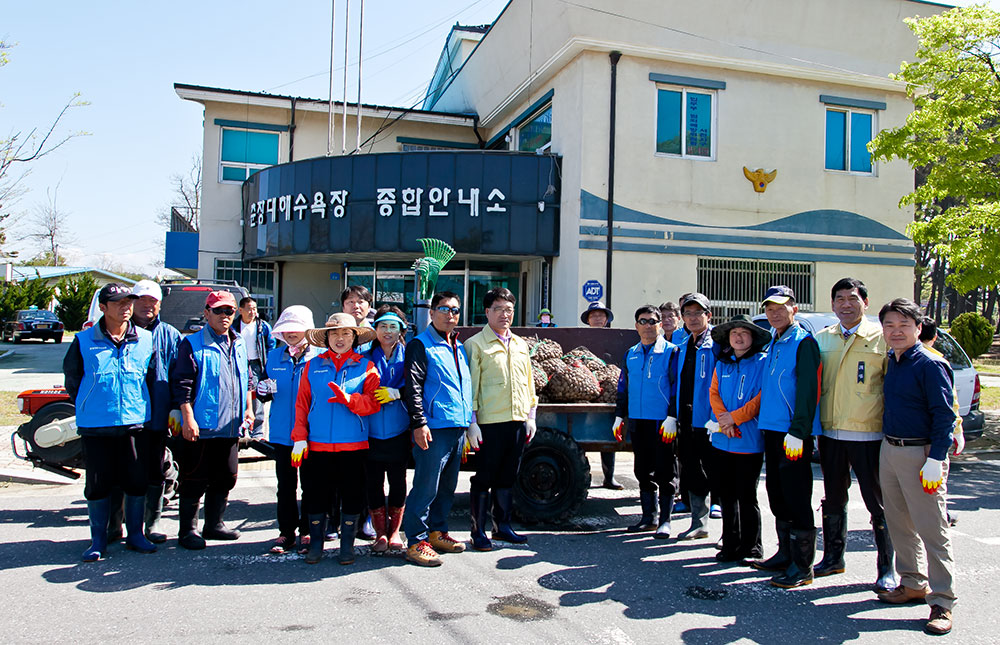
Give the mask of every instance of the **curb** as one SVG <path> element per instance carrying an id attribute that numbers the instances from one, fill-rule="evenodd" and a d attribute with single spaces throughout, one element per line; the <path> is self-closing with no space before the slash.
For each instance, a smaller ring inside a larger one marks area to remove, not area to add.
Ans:
<path id="1" fill-rule="evenodd" d="M 0 483 L 41 484 L 47 485 L 60 484 L 70 484 L 75 483 L 80 480 L 73 480 L 53 474 L 37 469 L 20 469 L 0 468 Z"/>
<path id="2" fill-rule="evenodd" d="M 0 353 L 0 360 L 6 358 L 15 354 L 15 351 L 12 349 L 11 349 L 1 352 Z"/>

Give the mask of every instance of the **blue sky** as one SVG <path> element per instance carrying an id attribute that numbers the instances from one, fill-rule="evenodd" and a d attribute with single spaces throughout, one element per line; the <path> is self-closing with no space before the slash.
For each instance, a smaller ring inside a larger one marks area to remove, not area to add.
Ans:
<path id="1" fill-rule="evenodd" d="M 192 157 L 201 153 L 202 106 L 176 97 L 174 82 L 320 98 L 328 96 L 330 0 L 295 0 L 285 3 L 259 0 L 155 3 L 100 0 L 85 2 L 4 2 L 0 38 L 16 45 L 8 52 L 10 63 L 0 70 L 0 137 L 48 125 L 75 91 L 91 104 L 68 112 L 59 132 L 87 131 L 89 136 L 77 138 L 33 165 L 25 184 L 29 191 L 14 208 L 25 214 L 46 201 L 46 191 L 59 185 L 58 207 L 69 214 L 71 241 L 60 250 L 72 264 L 117 264 L 127 269 L 154 272 L 162 262 L 163 229 L 156 225 L 156 215 L 172 203 L 171 175 L 189 170 Z M 363 97 L 364 102 L 409 106 L 421 96 L 452 24 L 488 24 L 500 13 L 507 0 L 366 0 Z M 36 251 L 26 242 L 17 246 L 29 257 Z M 338 21 L 342 21 L 345 0 L 337 0 Z M 342 43 L 336 65 L 343 65 Z M 343 90 L 335 79 L 335 98 Z"/>

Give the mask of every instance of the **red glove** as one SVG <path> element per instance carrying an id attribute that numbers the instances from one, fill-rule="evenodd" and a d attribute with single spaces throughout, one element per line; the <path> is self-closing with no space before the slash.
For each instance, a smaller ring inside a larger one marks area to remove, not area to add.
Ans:
<path id="1" fill-rule="evenodd" d="M 333 403 L 339 403 L 346 406 L 349 405 L 352 396 L 347 394 L 334 382 L 329 382 L 328 385 L 333 392 L 334 396 L 328 399 L 328 402 Z"/>

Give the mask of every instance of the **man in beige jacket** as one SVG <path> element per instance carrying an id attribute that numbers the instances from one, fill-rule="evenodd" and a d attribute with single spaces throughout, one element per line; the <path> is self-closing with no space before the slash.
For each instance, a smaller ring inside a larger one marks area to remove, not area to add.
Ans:
<path id="1" fill-rule="evenodd" d="M 527 541 L 526 537 L 515 532 L 511 526 L 513 491 L 522 452 L 535 433 L 535 411 L 537 403 L 528 345 L 510 331 L 514 316 L 516 297 L 507 288 L 494 288 L 485 295 L 483 302 L 488 325 L 465 343 L 471 377 L 473 418 L 467 433 L 467 440 L 472 450 L 477 451 L 476 472 L 471 479 L 471 531 L 473 548 L 480 551 L 491 550 L 492 544 L 485 531 L 492 490 L 493 539 L 519 544 Z"/>
<path id="2" fill-rule="evenodd" d="M 820 404 L 822 434 L 819 439 L 821 465 L 824 477 L 824 500 L 822 504 L 822 517 L 824 552 L 822 560 L 814 568 L 814 575 L 820 577 L 844 572 L 847 529 L 847 506 L 852 468 L 857 479 L 862 498 L 870 514 L 877 551 L 877 579 L 873 590 L 883 593 L 897 586 L 894 567 L 894 552 L 886 524 L 879 474 L 879 460 L 882 435 L 883 400 L 883 382 L 887 367 L 887 348 L 880 325 L 867 319 L 868 293 L 862 281 L 852 278 L 842 278 L 831 288 L 832 310 L 840 321 L 816 334 L 822 360 L 822 382 Z"/>

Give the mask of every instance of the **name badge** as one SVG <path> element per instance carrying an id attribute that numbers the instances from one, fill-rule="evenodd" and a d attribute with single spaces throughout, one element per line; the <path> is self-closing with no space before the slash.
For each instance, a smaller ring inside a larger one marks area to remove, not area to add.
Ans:
<path id="1" fill-rule="evenodd" d="M 857 383 L 865 383 L 865 363 L 859 360 L 857 370 Z"/>

